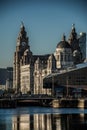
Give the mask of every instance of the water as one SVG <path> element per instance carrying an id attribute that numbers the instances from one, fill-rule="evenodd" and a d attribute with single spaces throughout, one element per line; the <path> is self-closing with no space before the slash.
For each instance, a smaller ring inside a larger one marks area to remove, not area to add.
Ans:
<path id="1" fill-rule="evenodd" d="M 46 107 L 20 107 L 22 108 L 10 109 L 0 109 L 0 130 L 84 130 L 82 129 L 86 130 L 87 128 L 87 109 L 67 109 L 69 108 L 58 109 Z"/>

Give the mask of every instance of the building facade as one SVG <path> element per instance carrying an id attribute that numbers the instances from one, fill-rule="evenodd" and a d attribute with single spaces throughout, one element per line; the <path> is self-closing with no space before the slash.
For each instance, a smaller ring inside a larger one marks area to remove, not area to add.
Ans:
<path id="1" fill-rule="evenodd" d="M 42 62 L 39 58 L 36 60 L 34 66 L 35 64 L 34 73 L 34 93 L 37 94 L 47 94 L 51 95 L 51 89 L 44 89 L 43 86 L 43 79 L 48 75 L 54 71 L 56 70 L 56 64 L 54 55 L 53 54 L 49 56 L 47 60 L 48 61 L 44 61 L 45 63 Z"/>
<path id="2" fill-rule="evenodd" d="M 58 69 L 62 69 L 66 68 L 70 66 L 73 66 L 73 56 L 72 49 L 70 45 L 66 40 L 65 35 L 63 35 L 62 41 L 60 41 L 57 45 L 56 50 L 54 54 L 54 55 L 56 59 L 56 66 Z"/>
<path id="3" fill-rule="evenodd" d="M 55 72 L 59 70 L 66 69 L 69 67 L 73 66 L 75 64 L 81 63 L 82 61 L 82 55 L 81 50 L 79 44 L 79 39 L 78 41 L 76 30 L 74 25 L 73 25 L 69 40 L 67 42 L 64 34 L 62 40 L 58 43 L 55 51 L 54 54 L 38 55 L 33 55 L 33 54 L 30 49 L 29 40 L 28 36 L 27 38 L 27 33 L 26 33 L 24 25 L 22 24 L 17 40 L 16 50 L 14 53 L 14 57 L 13 74 L 13 87 L 17 93 L 18 92 L 22 91 L 20 92 L 24 93 L 31 92 L 31 94 L 47 94 L 51 95 L 52 93 L 52 92 L 51 88 L 43 88 L 43 79 L 50 74 Z"/>
<path id="4" fill-rule="evenodd" d="M 78 39 L 79 39 L 79 44 L 81 49 L 83 61 L 84 60 L 86 59 L 86 33 L 82 32 L 81 32 Z"/>
<path id="5" fill-rule="evenodd" d="M 12 67 L 9 67 L 5 68 L 0 68 L 0 89 L 5 90 L 12 89 L 13 85 L 13 68 Z"/>
<path id="6" fill-rule="evenodd" d="M 70 34 L 70 36 L 68 40 L 69 43 L 71 47 L 73 55 L 73 60 L 74 64 L 78 64 L 82 62 L 82 54 L 80 46 L 79 41 L 76 30 L 75 25 L 74 23 L 72 26 L 72 30 Z"/>
<path id="7" fill-rule="evenodd" d="M 23 66 L 31 64 L 31 66 L 32 66 L 32 52 L 30 50 L 30 46 L 28 44 L 28 40 L 29 40 L 26 33 L 24 25 L 22 23 L 19 35 L 17 39 L 16 52 L 15 50 L 14 57 L 13 72 L 13 87 L 15 90 L 17 92 L 22 91 L 20 90 L 24 88 L 21 86 L 23 84 L 21 79 L 23 78 L 23 74 L 24 74 L 23 70 L 26 68 L 21 66 Z M 31 76 L 32 76 L 31 74 L 30 76 L 28 72 L 28 77 Z M 29 89 L 31 85 L 29 83 Z M 32 67 L 30 67 L 30 68 L 34 68 Z M 29 78 L 31 79 L 33 77 Z M 31 81 L 30 82 L 31 84 Z"/>
<path id="8" fill-rule="evenodd" d="M 71 68 L 67 68 L 67 70 L 61 70 L 58 72 L 54 74 L 50 74 L 50 75 L 44 78 L 43 84 L 43 88 L 50 88 L 54 90 L 56 96 L 57 95 L 61 97 L 65 97 L 68 96 L 66 97 L 72 96 L 79 97 L 84 96 L 82 97 L 87 96 L 87 73 L 86 75 L 87 71 L 87 62 L 85 62 L 74 66 Z M 52 87 L 53 85 L 54 83 L 54 87 Z"/>
<path id="9" fill-rule="evenodd" d="M 33 67 L 29 64 L 27 65 L 25 65 L 21 66 L 20 71 L 20 84 L 21 88 L 20 86 L 20 91 L 24 94 L 28 92 L 34 91 L 32 90 L 33 82 L 32 74 L 33 75 L 32 71 L 33 73 L 32 69 L 34 69 L 30 67 Z"/>

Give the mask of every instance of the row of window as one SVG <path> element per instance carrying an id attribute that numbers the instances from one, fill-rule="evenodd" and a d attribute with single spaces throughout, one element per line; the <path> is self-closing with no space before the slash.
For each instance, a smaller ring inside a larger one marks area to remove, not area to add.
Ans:
<path id="1" fill-rule="evenodd" d="M 57 57 L 56 57 L 58 61 L 72 61 L 72 56 L 68 55 L 63 54 L 65 55 L 63 55 L 62 53 L 61 55 L 57 55 Z"/>

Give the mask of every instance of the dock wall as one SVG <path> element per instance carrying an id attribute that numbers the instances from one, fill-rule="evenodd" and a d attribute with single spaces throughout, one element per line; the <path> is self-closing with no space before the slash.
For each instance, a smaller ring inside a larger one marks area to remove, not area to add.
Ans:
<path id="1" fill-rule="evenodd" d="M 52 107 L 57 108 L 87 108 L 87 99 L 54 99 L 52 102 Z"/>

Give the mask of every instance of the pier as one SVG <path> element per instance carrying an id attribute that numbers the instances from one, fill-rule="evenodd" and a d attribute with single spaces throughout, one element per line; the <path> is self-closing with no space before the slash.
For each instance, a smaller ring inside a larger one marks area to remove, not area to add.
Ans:
<path id="1" fill-rule="evenodd" d="M 16 100 L 12 99 L 0 99 L 0 108 L 16 108 L 17 104 L 16 105 Z"/>
<path id="2" fill-rule="evenodd" d="M 39 97 L 35 98 L 37 97 L 19 97 L 17 98 L 10 98 L 0 99 L 0 108 L 14 108 L 24 106 L 47 106 L 55 108 L 87 108 L 87 98 L 79 98 L 75 99 L 63 98 L 57 99 L 59 98 L 47 97 L 43 97 L 37 98 Z"/>
<path id="3" fill-rule="evenodd" d="M 54 99 L 52 102 L 52 107 L 57 108 L 87 108 L 87 99 L 79 98 L 81 99 L 70 99 L 63 98 L 59 99 Z"/>
<path id="4" fill-rule="evenodd" d="M 44 97 L 41 98 L 40 96 L 40 98 L 36 97 L 17 97 L 13 98 L 4 98 L 0 99 L 0 108 L 14 108 L 24 106 L 50 106 L 50 104 L 54 98 Z"/>

